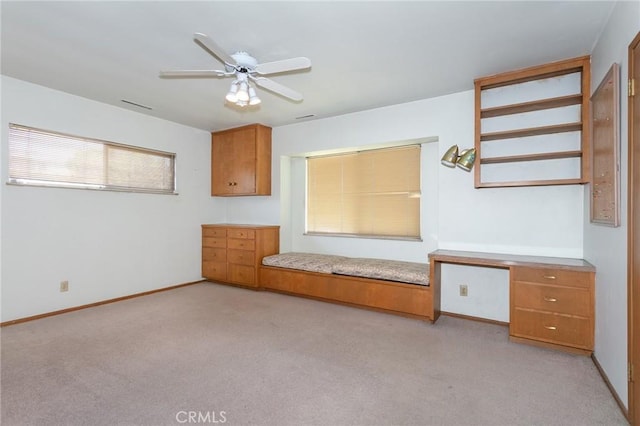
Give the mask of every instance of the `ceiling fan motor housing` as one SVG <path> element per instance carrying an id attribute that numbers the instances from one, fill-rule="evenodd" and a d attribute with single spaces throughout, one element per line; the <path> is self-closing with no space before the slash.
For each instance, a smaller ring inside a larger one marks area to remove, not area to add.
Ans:
<path id="1" fill-rule="evenodd" d="M 253 72 L 258 63 L 256 59 L 246 52 L 240 51 L 231 55 L 237 64 L 235 68 L 230 67 L 226 67 L 229 72 L 231 72 L 235 70 L 241 72 L 246 73 Z"/>

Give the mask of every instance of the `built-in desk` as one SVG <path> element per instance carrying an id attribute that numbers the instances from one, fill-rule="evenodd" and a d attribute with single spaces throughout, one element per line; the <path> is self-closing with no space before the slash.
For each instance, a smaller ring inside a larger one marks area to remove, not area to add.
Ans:
<path id="1" fill-rule="evenodd" d="M 564 350 L 576 353 L 589 354 L 593 351 L 594 341 L 594 307 L 595 267 L 583 259 L 548 257 L 445 250 L 437 250 L 429 254 L 430 268 L 430 284 L 440 286 L 442 263 L 509 269 L 510 293 L 510 312 L 509 331 L 511 340 Z"/>

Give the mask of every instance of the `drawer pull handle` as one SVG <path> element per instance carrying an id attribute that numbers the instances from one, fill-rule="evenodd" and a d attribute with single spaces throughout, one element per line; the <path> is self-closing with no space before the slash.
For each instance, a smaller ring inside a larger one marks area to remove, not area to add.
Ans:
<path id="1" fill-rule="evenodd" d="M 544 328 L 550 330 L 557 330 L 557 327 L 555 326 L 546 326 L 545 324 Z"/>
<path id="2" fill-rule="evenodd" d="M 543 276 L 546 280 L 547 279 L 555 280 L 556 278 L 556 276 L 552 275 L 545 275 Z"/>
<path id="3" fill-rule="evenodd" d="M 545 295 L 544 299 L 545 301 L 550 302 L 557 302 L 557 299 L 556 298 L 546 297 Z"/>

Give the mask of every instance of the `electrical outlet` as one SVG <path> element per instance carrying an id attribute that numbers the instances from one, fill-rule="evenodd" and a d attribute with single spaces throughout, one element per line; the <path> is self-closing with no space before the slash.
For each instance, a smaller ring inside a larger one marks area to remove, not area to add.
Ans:
<path id="1" fill-rule="evenodd" d="M 468 286 L 464 284 L 463 284 L 459 286 L 460 297 L 461 296 L 468 296 Z"/>
<path id="2" fill-rule="evenodd" d="M 69 282 L 65 280 L 60 282 L 60 292 L 67 292 L 69 289 Z"/>

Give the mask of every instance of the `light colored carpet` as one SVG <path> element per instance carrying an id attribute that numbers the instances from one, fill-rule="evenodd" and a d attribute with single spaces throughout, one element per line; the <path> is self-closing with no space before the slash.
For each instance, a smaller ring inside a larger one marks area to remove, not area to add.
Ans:
<path id="1" fill-rule="evenodd" d="M 623 425 L 628 424 L 589 358 L 509 342 L 507 327 L 442 316 L 436 325 L 401 317 L 266 292 L 257 292 L 215 284 L 205 283 L 3 328 L 1 332 L 2 353 L 1 366 L 1 419 L 3 425 L 161 425 L 216 422 L 232 425 Z"/>

